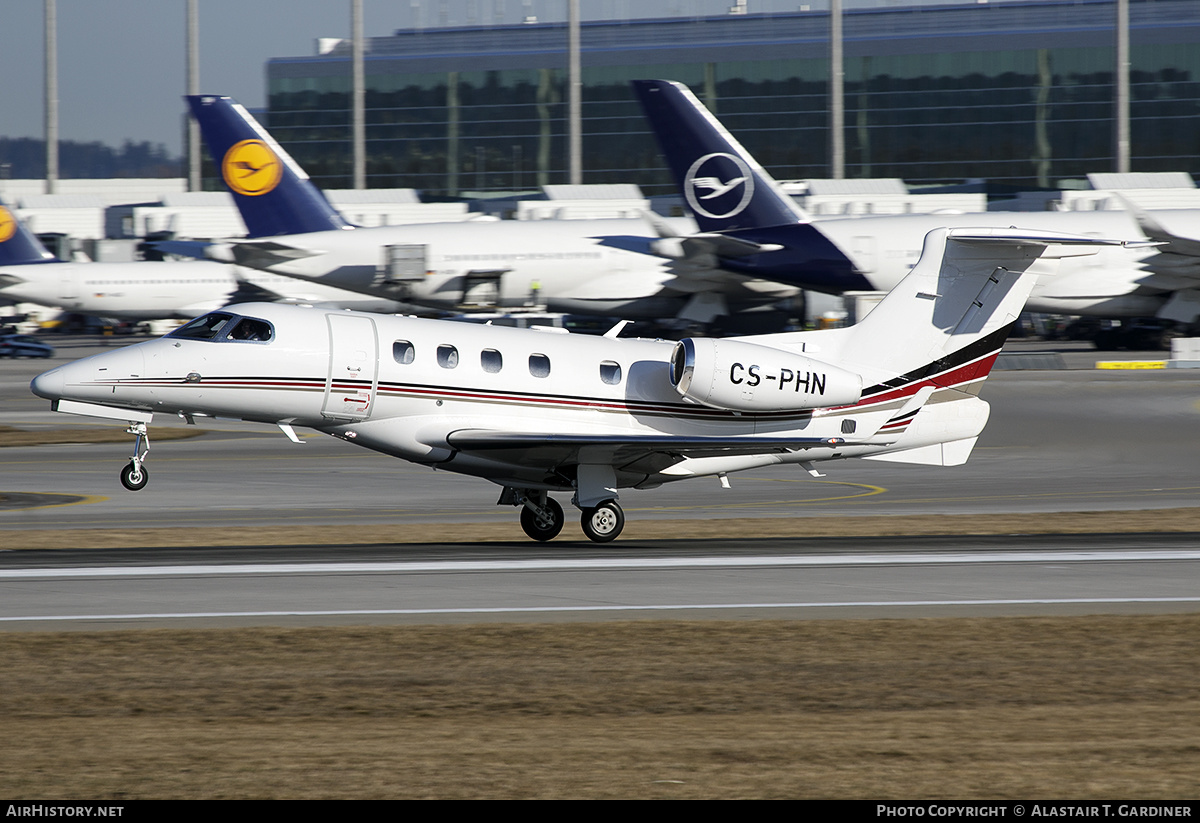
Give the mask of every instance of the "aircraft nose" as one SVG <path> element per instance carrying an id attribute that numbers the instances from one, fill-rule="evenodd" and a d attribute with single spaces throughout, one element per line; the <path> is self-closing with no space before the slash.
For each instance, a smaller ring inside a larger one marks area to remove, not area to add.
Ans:
<path id="1" fill-rule="evenodd" d="M 64 391 L 65 383 L 62 368 L 56 368 L 36 376 L 31 382 L 30 386 L 33 393 L 41 397 L 52 400 L 61 399 Z"/>

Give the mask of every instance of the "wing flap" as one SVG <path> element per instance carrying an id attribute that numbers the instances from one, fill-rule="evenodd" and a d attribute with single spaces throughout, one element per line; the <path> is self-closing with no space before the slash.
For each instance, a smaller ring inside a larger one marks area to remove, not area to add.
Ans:
<path id="1" fill-rule="evenodd" d="M 658 471 L 688 458 L 785 453 L 816 449 L 832 449 L 848 444 L 843 437 L 733 437 L 654 435 L 541 434 L 523 432 L 502 432 L 479 429 L 463 429 L 448 434 L 447 441 L 451 447 L 461 452 L 491 459 L 554 467 L 566 465 L 601 464 L 622 468 L 637 466 L 638 470 Z"/>

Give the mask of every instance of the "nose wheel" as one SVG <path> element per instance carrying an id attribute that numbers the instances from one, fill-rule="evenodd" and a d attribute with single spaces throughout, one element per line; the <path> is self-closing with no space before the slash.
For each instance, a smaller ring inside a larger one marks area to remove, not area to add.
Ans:
<path id="1" fill-rule="evenodd" d="M 120 473 L 120 479 L 123 486 L 130 491 L 138 491 L 145 487 L 148 481 L 148 471 L 144 465 L 136 465 L 132 462 L 125 466 Z"/>
<path id="2" fill-rule="evenodd" d="M 147 485 L 148 479 L 148 471 L 144 465 L 149 449 L 148 429 L 145 423 L 133 423 L 126 432 L 135 435 L 134 453 L 130 458 L 130 462 L 121 470 L 120 477 L 122 485 L 129 491 L 139 491 Z"/>

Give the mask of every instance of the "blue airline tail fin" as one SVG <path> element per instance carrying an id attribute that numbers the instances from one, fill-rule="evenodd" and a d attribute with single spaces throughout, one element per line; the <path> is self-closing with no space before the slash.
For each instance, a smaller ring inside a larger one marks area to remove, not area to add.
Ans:
<path id="1" fill-rule="evenodd" d="M 825 236 L 773 179 L 685 86 L 665 80 L 632 82 L 682 193 L 702 233 L 686 240 L 718 256 L 722 269 L 824 292 L 837 293 L 852 290 L 873 290 L 870 282 L 839 247 Z"/>
<path id="2" fill-rule="evenodd" d="M 186 97 L 216 166 L 234 198 L 251 238 L 354 228 L 330 204 L 301 168 L 242 106 L 229 97 L 202 95 Z"/>
<path id="3" fill-rule="evenodd" d="M 701 231 L 708 232 L 767 227 L 807 222 L 808 218 L 758 163 L 683 84 L 661 80 L 640 80 L 632 82 L 646 116 L 654 129 L 664 155 Z"/>
<path id="4" fill-rule="evenodd" d="M 7 206 L 0 202 L 0 265 L 17 265 L 62 262 L 43 246 L 40 240 L 25 226 Z"/>

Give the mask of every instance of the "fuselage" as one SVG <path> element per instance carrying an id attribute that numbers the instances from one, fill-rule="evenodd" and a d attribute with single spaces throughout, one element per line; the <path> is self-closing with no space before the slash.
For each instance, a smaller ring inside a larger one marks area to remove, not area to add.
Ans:
<path id="1" fill-rule="evenodd" d="M 674 317 L 699 291 L 720 295 L 731 311 L 768 304 L 798 294 L 798 287 L 713 269 L 698 277 L 693 269 L 681 270 L 679 262 L 657 255 L 651 247 L 657 238 L 647 234 L 645 222 L 634 220 L 552 220 L 424 224 L 319 232 L 261 239 L 268 249 L 273 243 L 304 251 L 300 255 L 253 253 L 253 243 L 225 248 L 216 244 L 209 253 L 218 259 L 365 294 L 384 296 L 444 310 L 475 306 L 516 307 L 543 305 L 551 311 L 636 318 Z"/>
<path id="2" fill-rule="evenodd" d="M 1095 211 L 1087 212 L 1029 212 L 965 214 L 920 214 L 819 220 L 815 225 L 847 254 L 876 291 L 888 291 L 905 277 L 920 257 L 922 237 L 933 228 L 946 225 L 965 227 L 1004 224 L 1027 228 L 1125 240 L 1141 238 L 1142 233 L 1133 216 L 1123 211 Z M 1131 316 L 1154 316 L 1177 289 L 1194 287 L 1196 280 L 1185 280 L 1154 269 L 1152 259 L 1159 254 L 1155 248 L 1111 247 L 1090 256 L 1064 260 L 1057 273 L 1038 282 L 1026 306 L 1031 311 L 1112 317 Z M 1200 236 L 1200 210 L 1154 211 L 1166 225 L 1189 236 Z"/>

